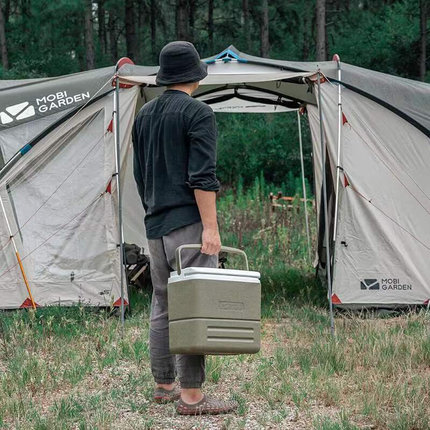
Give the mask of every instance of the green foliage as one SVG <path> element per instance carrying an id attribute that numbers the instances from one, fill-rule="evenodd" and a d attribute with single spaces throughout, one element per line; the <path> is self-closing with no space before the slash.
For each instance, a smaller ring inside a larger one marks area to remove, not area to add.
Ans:
<path id="1" fill-rule="evenodd" d="M 327 33 L 329 57 L 337 52 L 342 60 L 361 66 L 412 78 L 418 78 L 419 28 L 419 0 L 374 0 L 370 1 L 356 0 L 342 1 L 327 1 Z M 22 1 L 11 0 L 1 2 L 5 14 L 8 51 L 11 69 L 0 74 L 3 78 L 11 78 L 60 75 L 86 69 L 85 57 L 84 16 L 86 0 L 70 0 L 46 1 L 42 0 Z M 261 2 L 249 2 L 249 31 L 245 33 L 242 2 L 234 0 L 214 0 L 214 39 L 211 47 L 208 38 L 208 2 L 193 2 L 193 16 L 194 24 L 190 29 L 190 37 L 203 57 L 212 55 L 232 44 L 241 50 L 258 56 L 260 48 L 260 28 Z M 274 0 L 269 2 L 269 25 L 271 57 L 306 61 L 315 59 L 315 0 L 293 1 Z M 147 65 L 156 64 L 159 51 L 164 44 L 176 38 L 175 2 L 155 2 L 155 40 L 152 41 L 150 1 L 131 1 L 137 44 L 136 62 Z M 125 2 L 118 0 L 92 1 L 92 20 L 96 67 L 112 64 L 119 58 L 127 54 L 125 39 Z M 101 27 L 107 30 L 106 47 L 100 32 Z M 103 8 L 103 22 L 99 22 L 99 5 Z M 110 46 L 110 32 L 115 46 Z"/>
<path id="2" fill-rule="evenodd" d="M 331 30 L 332 37 L 331 42 L 332 52 L 338 52 L 343 61 L 387 73 L 395 74 L 407 77 L 417 78 L 418 73 L 417 62 L 419 55 L 419 0 L 410 0 L 408 1 L 382 2 L 380 1 L 363 3 L 361 7 L 351 8 L 348 14 L 339 14 L 335 24 Z M 350 32 L 353 27 L 355 32 Z"/>
<path id="3" fill-rule="evenodd" d="M 9 59 L 11 66 L 10 70 L 4 73 L 4 78 L 26 78 L 46 76 L 54 76 L 76 72 L 83 69 L 84 64 L 81 60 L 85 54 L 85 46 L 80 42 L 83 26 L 83 18 L 82 13 L 84 0 L 61 0 L 53 2 L 35 1 L 28 4 L 28 8 L 17 8 L 15 13 L 11 14 L 7 27 Z"/>
<path id="4" fill-rule="evenodd" d="M 299 141 L 296 113 L 291 114 L 228 114 L 217 114 L 217 121 L 219 133 L 218 142 L 218 166 L 217 173 L 222 183 L 236 185 L 240 177 L 246 187 L 252 186 L 256 177 L 263 178 L 265 182 L 277 185 L 286 195 L 293 196 L 301 193 L 301 176 Z M 305 170 L 308 176 L 308 187 L 312 177 L 311 148 L 309 129 L 306 124 L 302 124 Z M 279 190 L 273 188 L 269 191 L 276 192 Z M 264 187 L 264 183 L 260 184 Z"/>

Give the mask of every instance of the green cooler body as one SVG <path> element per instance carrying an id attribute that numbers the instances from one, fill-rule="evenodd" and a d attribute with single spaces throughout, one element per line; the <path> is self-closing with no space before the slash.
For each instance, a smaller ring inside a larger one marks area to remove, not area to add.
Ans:
<path id="1" fill-rule="evenodd" d="M 177 253 L 178 270 L 171 273 L 168 284 L 169 334 L 170 352 L 176 354 L 211 354 L 220 355 L 257 353 L 260 349 L 261 291 L 260 272 L 245 270 L 236 270 L 196 267 L 191 267 L 180 270 L 180 250 L 187 248 L 200 248 L 202 245 L 185 245 L 178 248 Z M 240 253 L 245 255 L 242 251 L 231 248 L 223 247 L 221 251 Z"/>

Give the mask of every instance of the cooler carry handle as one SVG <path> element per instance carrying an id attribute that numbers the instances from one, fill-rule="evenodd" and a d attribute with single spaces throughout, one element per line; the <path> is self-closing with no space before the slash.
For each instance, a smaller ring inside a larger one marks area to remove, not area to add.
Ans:
<path id="1" fill-rule="evenodd" d="M 202 245 L 203 244 L 186 244 L 178 247 L 175 252 L 176 258 L 177 271 L 178 275 L 180 275 L 182 270 L 181 257 L 181 251 L 184 249 L 201 249 Z M 248 259 L 246 253 L 242 250 L 235 248 L 225 246 L 221 246 L 221 252 L 226 252 L 234 254 L 238 254 L 243 255 L 246 265 L 246 270 L 250 271 L 249 270 L 249 268 Z"/>

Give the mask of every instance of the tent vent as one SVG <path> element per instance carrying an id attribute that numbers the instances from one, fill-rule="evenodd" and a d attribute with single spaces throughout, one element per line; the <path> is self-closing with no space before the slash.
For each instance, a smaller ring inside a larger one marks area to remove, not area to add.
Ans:
<path id="1" fill-rule="evenodd" d="M 112 182 L 111 180 L 107 186 L 106 191 L 106 192 L 110 194 L 112 194 L 112 189 L 111 184 L 112 186 Z"/>
<path id="2" fill-rule="evenodd" d="M 208 64 L 212 64 L 216 62 L 216 60 L 220 60 L 220 59 L 224 62 L 230 62 L 231 60 L 235 60 L 238 62 L 243 63 L 247 63 L 247 59 L 241 58 L 238 54 L 234 52 L 230 49 L 226 49 L 216 56 L 215 58 L 208 60 L 204 61 Z"/>

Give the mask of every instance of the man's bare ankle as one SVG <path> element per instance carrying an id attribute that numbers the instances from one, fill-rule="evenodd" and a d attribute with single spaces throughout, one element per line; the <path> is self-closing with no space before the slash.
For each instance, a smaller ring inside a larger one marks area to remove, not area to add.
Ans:
<path id="1" fill-rule="evenodd" d="M 193 404 L 197 403 L 203 399 L 203 394 L 201 390 L 201 389 L 196 388 L 193 388 L 189 389 L 181 389 L 181 398 L 185 403 L 189 404 Z"/>
<path id="2" fill-rule="evenodd" d="M 173 389 L 174 389 L 174 388 L 176 384 L 177 383 L 165 384 L 160 384 L 158 383 L 156 384 L 157 388 L 162 388 L 169 391 Z"/>

